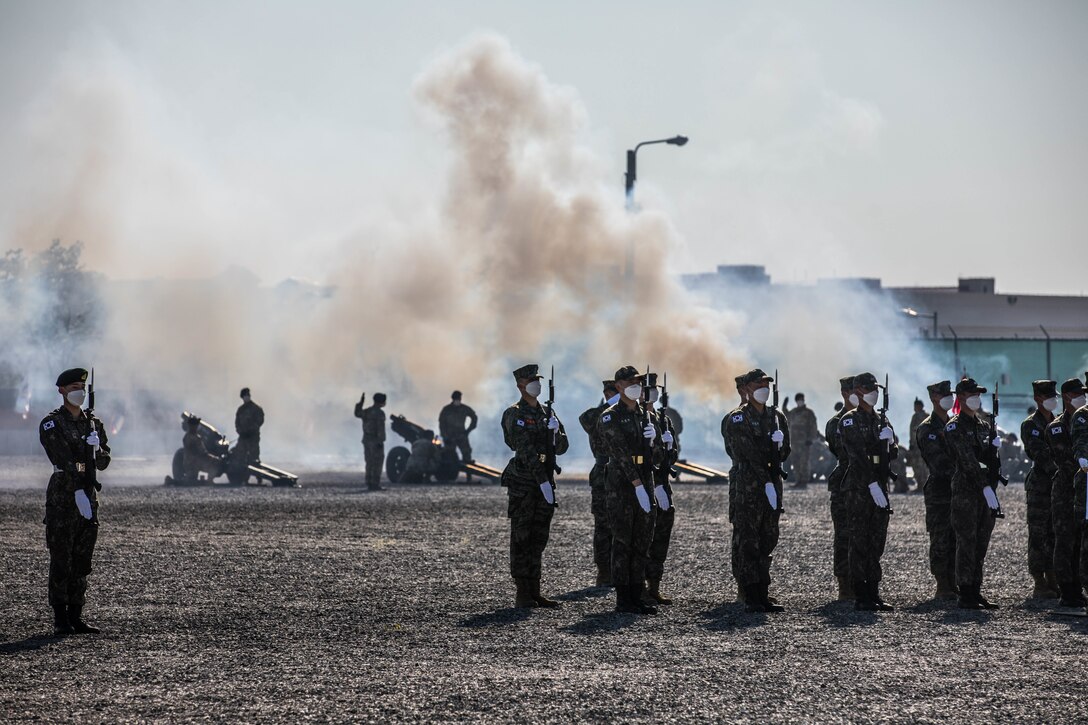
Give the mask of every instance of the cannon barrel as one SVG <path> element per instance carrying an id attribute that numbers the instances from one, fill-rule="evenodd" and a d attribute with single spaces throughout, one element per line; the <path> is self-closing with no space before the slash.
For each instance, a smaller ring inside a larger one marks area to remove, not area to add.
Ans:
<path id="1" fill-rule="evenodd" d="M 427 428 L 407 420 L 405 416 L 401 415 L 391 415 L 390 417 L 392 430 L 410 444 L 422 438 L 426 437 Z"/>

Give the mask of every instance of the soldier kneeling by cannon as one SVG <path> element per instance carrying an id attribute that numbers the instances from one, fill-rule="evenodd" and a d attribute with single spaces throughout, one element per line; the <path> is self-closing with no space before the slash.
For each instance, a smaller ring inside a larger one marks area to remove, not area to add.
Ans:
<path id="1" fill-rule="evenodd" d="M 258 485 L 267 481 L 274 486 L 298 486 L 298 476 L 262 462 L 247 462 L 245 446 L 232 446 L 226 437 L 213 426 L 191 413 L 183 412 L 181 416 L 184 435 L 182 447 L 175 452 L 172 463 L 172 476 L 166 476 L 165 485 L 211 485 L 217 477 L 226 474 L 228 482 L 235 485 L 247 484 L 254 477 Z"/>

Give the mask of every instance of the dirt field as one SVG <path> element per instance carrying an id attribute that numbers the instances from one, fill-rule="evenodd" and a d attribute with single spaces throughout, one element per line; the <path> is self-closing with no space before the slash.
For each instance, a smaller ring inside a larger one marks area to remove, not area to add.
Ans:
<path id="1" fill-rule="evenodd" d="M 592 588 L 588 486 L 565 480 L 545 562 L 544 589 L 565 601 L 559 611 L 511 610 L 504 494 L 497 486 L 401 486 L 382 493 L 361 493 L 352 475 L 310 475 L 302 489 L 170 489 L 149 485 L 107 488 L 87 614 L 105 633 L 53 639 L 46 599 L 42 488 L 0 489 L 0 712 L 4 721 L 485 721 L 596 720 L 758 722 L 1071 722 L 1088 720 L 1083 684 L 1088 620 L 1056 617 L 1027 599 L 1023 489 L 1015 486 L 1004 493 L 1008 518 L 997 524 L 984 592 L 1004 606 L 994 613 L 965 612 L 930 601 L 921 496 L 896 496 L 887 556 L 885 596 L 899 608 L 891 614 L 856 613 L 851 605 L 834 603 L 825 491 L 788 492 L 773 590 L 788 608 L 782 615 L 749 615 L 734 603 L 728 568 L 724 486 L 684 485 L 678 492 L 679 516 L 664 588 L 679 599 L 655 618 L 612 614 L 612 592 Z"/>

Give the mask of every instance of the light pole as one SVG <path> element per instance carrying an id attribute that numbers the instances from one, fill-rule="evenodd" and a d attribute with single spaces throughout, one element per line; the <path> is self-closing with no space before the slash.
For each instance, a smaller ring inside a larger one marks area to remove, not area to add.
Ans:
<path id="1" fill-rule="evenodd" d="M 627 168 L 625 175 L 625 201 L 626 209 L 630 212 L 634 211 L 634 190 L 637 177 L 637 151 L 643 146 L 663 143 L 678 146 L 683 146 L 689 141 L 687 136 L 678 135 L 670 138 L 642 142 L 626 152 Z M 634 241 L 632 236 L 629 240 L 627 255 L 626 273 L 629 278 L 633 278 L 634 254 Z"/>
<path id="2" fill-rule="evenodd" d="M 908 316 L 916 318 L 919 317 L 933 319 L 933 339 L 937 339 L 938 335 L 938 314 L 935 310 L 933 313 L 921 313 L 909 307 L 904 307 L 901 311 Z"/>

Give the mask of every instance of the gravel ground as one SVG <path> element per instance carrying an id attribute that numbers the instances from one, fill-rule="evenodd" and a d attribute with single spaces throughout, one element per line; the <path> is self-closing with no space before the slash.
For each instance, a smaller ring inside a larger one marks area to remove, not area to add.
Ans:
<path id="1" fill-rule="evenodd" d="M 734 601 L 728 569 L 725 486 L 683 485 L 677 494 L 680 511 L 664 587 L 679 600 L 656 618 L 612 614 L 612 592 L 591 588 L 589 490 L 583 480 L 565 480 L 545 562 L 544 590 L 565 600 L 560 610 L 514 610 L 507 568 L 505 497 L 496 485 L 394 486 L 388 492 L 361 493 L 352 474 L 314 474 L 301 489 L 184 489 L 129 485 L 107 490 L 87 614 L 105 633 L 53 639 L 46 601 L 42 488 L 0 488 L 0 608 L 0 720 L 11 721 L 497 721 L 589 720 L 759 722 L 1088 722 L 1082 678 L 1088 620 L 1057 617 L 1027 598 L 1023 489 L 1013 485 L 1003 496 L 1008 518 L 998 524 L 988 562 L 986 594 L 1004 606 L 996 612 L 964 612 L 930 600 L 921 496 L 897 495 L 885 563 L 885 597 L 899 608 L 891 614 L 860 613 L 833 601 L 826 493 L 818 488 L 788 494 L 772 589 L 789 609 L 780 615 L 746 614 Z"/>

